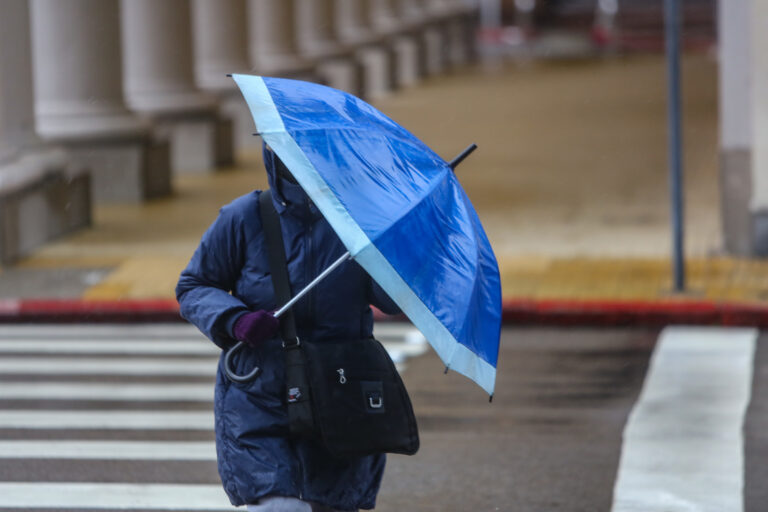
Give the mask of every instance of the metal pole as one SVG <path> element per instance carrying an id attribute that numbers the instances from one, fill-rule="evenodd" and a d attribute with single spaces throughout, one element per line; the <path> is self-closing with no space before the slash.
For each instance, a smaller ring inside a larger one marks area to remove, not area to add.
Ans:
<path id="1" fill-rule="evenodd" d="M 274 317 L 278 318 L 288 310 L 300 299 L 334 270 L 345 261 L 351 258 L 351 253 L 347 251 L 333 263 L 319 274 L 313 281 L 308 284 L 277 311 L 274 313 Z"/>
<path id="2" fill-rule="evenodd" d="M 665 32 L 667 67 L 668 99 L 668 132 L 669 178 L 671 201 L 672 236 L 673 248 L 674 290 L 678 292 L 685 291 L 684 227 L 683 174 L 681 115 L 680 66 L 680 48 L 681 14 L 679 0 L 665 0 Z"/>

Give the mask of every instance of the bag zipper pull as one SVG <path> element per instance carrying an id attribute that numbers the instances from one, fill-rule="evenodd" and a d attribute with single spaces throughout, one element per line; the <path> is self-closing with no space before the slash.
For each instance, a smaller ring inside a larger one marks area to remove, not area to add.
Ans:
<path id="1" fill-rule="evenodd" d="M 348 381 L 347 380 L 345 376 L 345 370 L 342 368 L 340 368 L 336 370 L 339 375 L 339 382 L 340 384 L 344 384 Z"/>

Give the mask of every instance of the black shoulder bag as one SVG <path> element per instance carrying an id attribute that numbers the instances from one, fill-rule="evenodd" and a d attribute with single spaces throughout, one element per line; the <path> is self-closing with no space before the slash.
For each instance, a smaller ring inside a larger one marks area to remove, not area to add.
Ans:
<path id="1" fill-rule="evenodd" d="M 293 313 L 289 310 L 281 317 L 280 330 L 284 349 L 286 372 L 286 400 L 291 434 L 296 437 L 318 440 L 334 457 L 349 458 L 387 452 L 411 455 L 417 452 L 419 445 L 418 429 L 409 396 L 392 360 L 382 345 L 375 339 L 315 341 L 298 338 Z M 271 199 L 270 190 L 260 194 L 260 210 L 268 252 L 269 263 L 277 302 L 282 305 L 290 301 L 291 295 L 280 221 Z"/>

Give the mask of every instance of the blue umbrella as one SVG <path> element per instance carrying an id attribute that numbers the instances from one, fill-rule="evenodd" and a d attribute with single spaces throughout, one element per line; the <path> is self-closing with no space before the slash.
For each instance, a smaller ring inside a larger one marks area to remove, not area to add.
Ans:
<path id="1" fill-rule="evenodd" d="M 501 294 L 498 264 L 476 213 L 454 174 L 451 165 L 405 129 L 364 101 L 338 90 L 309 82 L 237 74 L 233 76 L 250 108 L 258 132 L 281 159 L 336 232 L 349 252 L 315 279 L 315 283 L 348 258 L 354 258 L 389 295 L 427 339 L 448 367 L 470 378 L 493 396 L 501 325 Z"/>

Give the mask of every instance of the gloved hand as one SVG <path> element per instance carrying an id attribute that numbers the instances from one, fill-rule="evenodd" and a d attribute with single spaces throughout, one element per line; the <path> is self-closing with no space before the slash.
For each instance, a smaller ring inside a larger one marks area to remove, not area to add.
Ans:
<path id="1" fill-rule="evenodd" d="M 254 347 L 271 338 L 279 331 L 279 321 L 269 312 L 262 310 L 247 313 L 239 317 L 235 323 L 233 329 L 233 333 L 236 339 L 243 342 L 248 345 Z"/>

